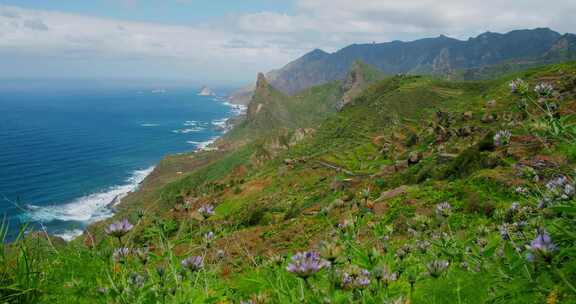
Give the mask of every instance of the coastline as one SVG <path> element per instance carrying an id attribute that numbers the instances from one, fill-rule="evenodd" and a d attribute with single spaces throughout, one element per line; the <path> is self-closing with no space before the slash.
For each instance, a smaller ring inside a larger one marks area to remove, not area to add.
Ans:
<path id="1" fill-rule="evenodd" d="M 92 226 L 103 222 L 117 215 L 117 209 L 124 201 L 128 196 L 142 190 L 141 187 L 155 172 L 159 168 L 160 164 L 163 160 L 172 156 L 172 154 L 168 154 L 160 162 L 146 169 L 136 170 L 127 180 L 128 184 L 111 187 L 108 191 L 92 194 L 78 199 L 68 204 L 57 206 L 53 206 L 54 210 L 62 208 L 73 204 L 79 208 L 85 207 L 80 204 L 87 198 L 102 196 L 105 200 L 100 200 L 96 207 L 90 215 L 84 222 L 85 226 L 81 229 L 77 228 L 66 229 L 64 232 L 52 234 L 56 237 L 59 237 L 68 242 L 72 241 L 81 236 Z M 217 151 L 219 149 L 213 145 L 233 127 L 229 121 L 244 114 L 247 107 L 242 105 L 232 104 L 225 97 L 217 96 L 209 96 L 211 101 L 220 103 L 230 108 L 230 114 L 223 118 L 211 121 L 211 124 L 222 133 L 217 136 L 213 137 L 206 141 L 187 141 L 195 146 L 194 150 L 177 154 Z M 61 213 L 66 213 L 58 210 Z M 180 174 L 183 172 L 176 172 Z"/>

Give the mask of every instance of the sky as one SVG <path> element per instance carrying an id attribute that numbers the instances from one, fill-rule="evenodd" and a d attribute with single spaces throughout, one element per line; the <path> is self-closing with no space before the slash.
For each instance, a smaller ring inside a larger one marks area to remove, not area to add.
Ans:
<path id="1" fill-rule="evenodd" d="M 215 85 L 232 85 L 253 81 L 257 73 L 279 68 L 309 51 L 318 48 L 332 52 L 353 43 L 385 42 L 395 40 L 413 40 L 442 34 L 459 39 L 466 39 L 486 31 L 505 32 L 516 29 L 548 27 L 561 33 L 576 32 L 576 1 L 572 0 L 488 0 L 480 1 L 458 0 L 183 0 L 0 0 L 0 79 L 176 79 Z"/>

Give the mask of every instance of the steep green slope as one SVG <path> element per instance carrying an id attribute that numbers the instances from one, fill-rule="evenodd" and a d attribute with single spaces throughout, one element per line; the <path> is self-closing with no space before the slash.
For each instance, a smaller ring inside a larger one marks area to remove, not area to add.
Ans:
<path id="1" fill-rule="evenodd" d="M 442 35 L 437 37 L 421 39 L 413 41 L 395 41 L 383 43 L 354 44 L 332 53 L 315 50 L 288 64 L 284 67 L 267 74 L 272 85 L 290 95 L 310 87 L 345 78 L 354 61 L 359 60 L 371 65 L 388 74 L 405 73 L 423 75 L 433 75 L 452 78 L 465 74 L 469 77 L 485 78 L 484 70 L 504 72 L 511 72 L 529 68 L 539 65 L 554 63 L 573 59 L 575 55 L 574 48 L 576 41 L 574 34 L 560 34 L 547 28 L 538 28 L 527 30 L 517 30 L 502 34 L 489 32 L 464 40 L 453 39 Z M 505 63 L 509 70 L 502 69 Z"/>
<path id="2" fill-rule="evenodd" d="M 453 82 L 418 76 L 392 76 L 368 86 L 337 112 L 333 108 L 318 121 L 311 113 L 323 113 L 342 97 L 342 84 L 337 83 L 312 89 L 291 99 L 260 83 L 268 95 L 255 96 L 255 102 L 265 106 L 252 108 L 252 119 L 237 128 L 253 136 L 234 149 L 176 157 L 162 166 L 184 171 L 179 177 L 160 172 L 157 186 L 121 214 L 136 226 L 122 238 L 107 237 L 94 228 L 95 242 L 88 236 L 69 245 L 53 247 L 39 236 L 3 249 L 2 261 L 0 298 L 16 302 L 103 303 L 346 303 L 573 303 L 576 299 L 576 258 L 574 172 L 576 165 L 576 62 L 541 68 L 491 81 Z M 333 266 L 299 270 L 289 257 L 304 249 L 320 253 L 303 259 L 329 261 Z M 301 137 L 284 145 L 270 145 L 270 129 L 287 128 Z M 193 255 L 204 261 L 202 265 L 181 261 Z M 127 255 L 111 252 L 121 247 L 133 248 Z M 267 105 L 278 108 L 278 113 L 261 112 Z M 216 208 L 214 214 L 202 212 L 208 203 Z M 300 128 L 314 128 L 307 134 L 296 132 Z M 520 76 L 524 81 L 515 81 L 513 93 L 509 83 Z M 137 212 L 135 206 L 146 206 L 144 212 Z"/>

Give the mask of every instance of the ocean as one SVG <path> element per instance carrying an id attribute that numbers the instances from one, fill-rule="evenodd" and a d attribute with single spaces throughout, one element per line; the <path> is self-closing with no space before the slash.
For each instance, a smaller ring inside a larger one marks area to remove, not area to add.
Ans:
<path id="1" fill-rule="evenodd" d="M 135 189 L 165 155 L 190 151 L 202 148 L 224 133 L 223 124 L 228 117 L 236 114 L 241 110 L 226 103 L 224 97 L 212 96 L 198 96 L 195 88 L 171 88 L 167 90 L 135 89 L 131 88 L 55 90 L 45 89 L 0 91 L 0 213 L 6 218 L 9 228 L 9 238 L 14 236 L 23 224 L 27 223 L 35 230 L 44 230 L 69 240 L 80 234 L 88 224 L 110 217 L 113 213 L 109 205 L 116 199 Z M 223 96 L 227 92 L 216 91 Z"/>

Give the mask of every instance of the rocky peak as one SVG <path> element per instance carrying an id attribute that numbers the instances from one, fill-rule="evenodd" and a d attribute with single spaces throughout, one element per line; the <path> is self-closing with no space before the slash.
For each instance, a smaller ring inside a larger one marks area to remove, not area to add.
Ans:
<path id="1" fill-rule="evenodd" d="M 258 90 L 267 89 L 269 85 L 267 80 L 264 74 L 262 73 L 258 73 L 256 88 L 256 90 Z"/>
<path id="2" fill-rule="evenodd" d="M 360 60 L 355 60 L 352 65 L 342 85 L 342 89 L 345 93 L 340 102 L 336 106 L 338 111 L 342 110 L 344 106 L 352 101 L 368 84 L 372 82 L 380 79 L 384 77 L 384 74 L 378 70 L 364 63 Z"/>
<path id="3" fill-rule="evenodd" d="M 361 61 L 357 60 L 352 64 L 352 67 L 348 73 L 346 78 L 342 86 L 342 87 L 344 91 L 348 91 L 356 87 L 358 87 L 362 85 L 364 81 L 364 77 L 362 69 L 362 65 Z"/>

